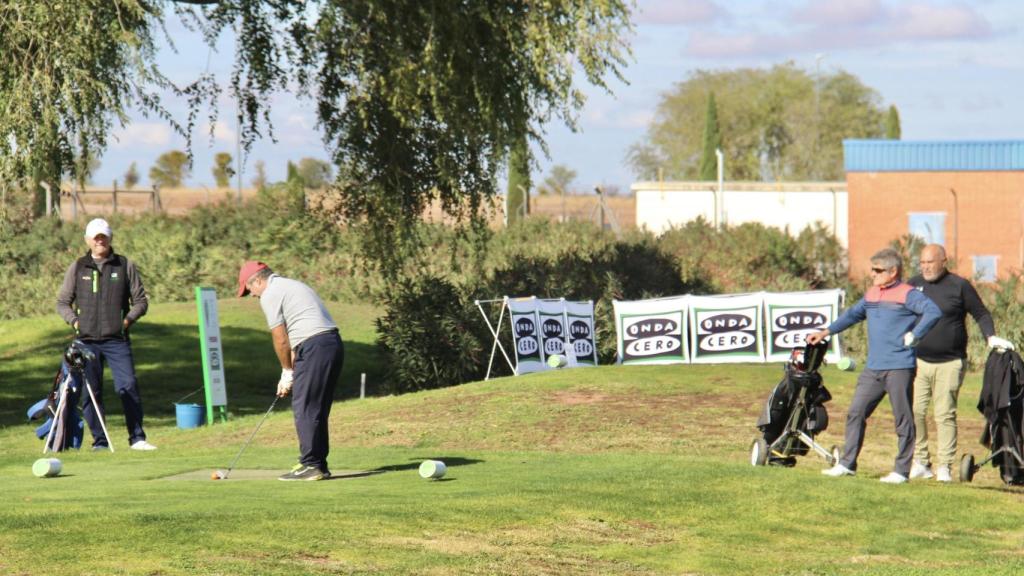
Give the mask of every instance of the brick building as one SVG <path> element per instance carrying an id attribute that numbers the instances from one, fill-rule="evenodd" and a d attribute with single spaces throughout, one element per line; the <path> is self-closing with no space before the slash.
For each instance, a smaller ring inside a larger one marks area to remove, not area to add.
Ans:
<path id="1" fill-rule="evenodd" d="M 961 142 L 917 142 L 882 140 L 845 140 L 844 160 L 847 176 L 850 273 L 855 279 L 866 275 L 870 256 L 893 240 L 909 233 L 946 246 L 951 267 L 963 276 L 992 280 L 1024 269 L 1024 140 Z"/>

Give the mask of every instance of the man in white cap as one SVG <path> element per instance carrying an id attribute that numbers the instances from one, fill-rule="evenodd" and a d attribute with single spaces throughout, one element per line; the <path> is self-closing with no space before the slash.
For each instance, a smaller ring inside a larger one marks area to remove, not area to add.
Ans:
<path id="1" fill-rule="evenodd" d="M 299 461 L 291 471 L 278 478 L 285 481 L 314 481 L 329 478 L 330 472 L 328 467 L 329 439 L 328 425 L 334 392 L 344 359 L 344 349 L 337 326 L 322 301 L 312 288 L 302 282 L 277 275 L 263 262 L 250 261 L 243 263 L 238 276 L 238 298 L 250 293 L 258 298 L 271 332 L 274 349 L 283 370 L 276 390 L 279 398 L 293 394 L 292 409 L 300 447 Z"/>
<path id="2" fill-rule="evenodd" d="M 143 427 L 143 410 L 135 372 L 129 334 L 130 327 L 147 312 L 148 302 L 141 278 L 133 262 L 112 250 L 112 228 L 103 218 L 90 220 L 86 228 L 85 239 L 90 251 L 69 265 L 57 298 L 57 312 L 76 332 L 77 336 L 95 356 L 95 360 L 86 363 L 85 373 L 96 399 L 96 407 L 87 393 L 84 398 L 83 414 L 94 438 L 93 450 L 107 450 L 110 445 L 100 419 L 105 412 L 102 399 L 102 383 L 104 364 L 109 365 L 112 372 L 115 390 L 122 401 L 130 447 L 135 450 L 156 450 L 155 446 L 148 442 Z"/>

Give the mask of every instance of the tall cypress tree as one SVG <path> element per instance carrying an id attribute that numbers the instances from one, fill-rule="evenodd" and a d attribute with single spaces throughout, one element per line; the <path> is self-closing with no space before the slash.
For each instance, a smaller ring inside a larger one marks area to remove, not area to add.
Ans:
<path id="1" fill-rule="evenodd" d="M 709 96 L 707 104 L 705 126 L 703 136 L 703 148 L 700 162 L 699 179 L 703 181 L 712 181 L 717 179 L 717 161 L 715 151 L 721 147 L 721 138 L 716 103 L 713 91 Z"/>
<path id="2" fill-rule="evenodd" d="M 529 191 L 531 186 L 530 177 L 530 160 L 527 137 L 524 135 L 513 147 L 510 154 L 508 173 L 508 183 L 506 209 L 507 213 L 507 221 L 509 225 L 518 220 L 529 213 Z"/>
<path id="3" fill-rule="evenodd" d="M 885 123 L 885 129 L 886 139 L 897 140 L 901 140 L 901 130 L 899 113 L 895 105 L 890 105 Z"/>

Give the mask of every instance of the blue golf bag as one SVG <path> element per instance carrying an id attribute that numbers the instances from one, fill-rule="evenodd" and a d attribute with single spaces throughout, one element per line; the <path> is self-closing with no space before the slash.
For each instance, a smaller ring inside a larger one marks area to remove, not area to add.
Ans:
<path id="1" fill-rule="evenodd" d="M 66 362 L 63 362 L 54 379 L 53 387 L 47 397 L 32 405 L 26 413 L 30 422 L 46 418 L 34 431 L 38 439 L 46 439 L 48 451 L 58 452 L 70 449 L 80 449 L 84 433 L 84 423 L 79 412 L 78 403 L 82 387 L 81 382 L 81 375 L 70 370 Z"/>

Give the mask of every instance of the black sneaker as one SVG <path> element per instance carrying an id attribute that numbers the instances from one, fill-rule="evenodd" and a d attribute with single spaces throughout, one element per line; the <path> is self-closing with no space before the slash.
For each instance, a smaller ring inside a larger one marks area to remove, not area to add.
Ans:
<path id="1" fill-rule="evenodd" d="M 316 481 L 321 480 L 327 477 L 323 471 L 311 466 L 303 466 L 288 472 L 280 476 L 278 479 L 282 481 Z"/>

